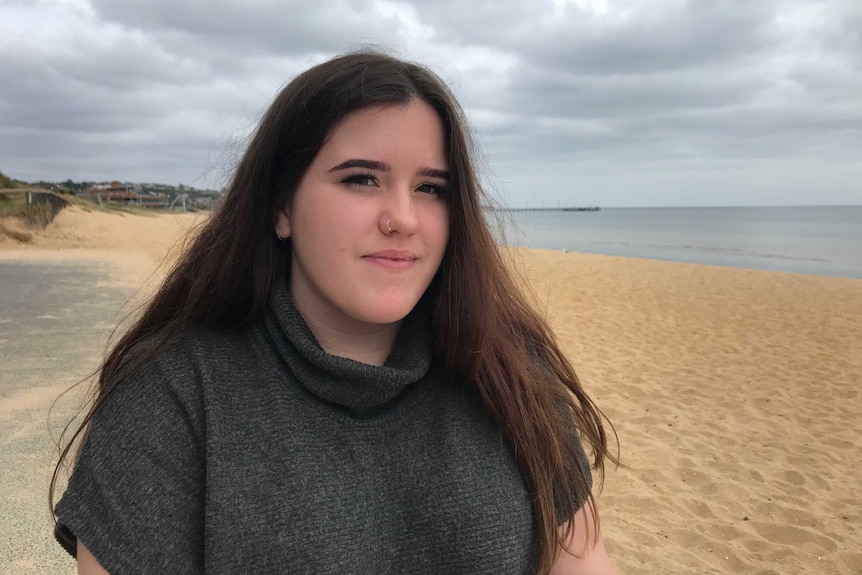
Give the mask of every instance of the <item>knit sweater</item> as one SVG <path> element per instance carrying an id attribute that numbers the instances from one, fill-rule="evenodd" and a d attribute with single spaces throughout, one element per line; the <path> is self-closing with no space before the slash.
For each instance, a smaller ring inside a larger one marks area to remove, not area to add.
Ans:
<path id="1" fill-rule="evenodd" d="M 405 322 L 385 366 L 371 366 L 325 353 L 293 305 L 283 285 L 274 290 L 270 311 L 261 323 L 238 333 L 192 330 L 173 341 L 157 357 L 119 385 L 96 414 L 67 490 L 55 509 L 67 549 L 72 553 L 76 536 L 112 575 L 127 573 L 214 573 L 533 574 L 537 564 L 537 538 L 529 498 L 508 441 L 470 388 L 453 381 L 433 363 L 428 326 L 415 320 Z"/>

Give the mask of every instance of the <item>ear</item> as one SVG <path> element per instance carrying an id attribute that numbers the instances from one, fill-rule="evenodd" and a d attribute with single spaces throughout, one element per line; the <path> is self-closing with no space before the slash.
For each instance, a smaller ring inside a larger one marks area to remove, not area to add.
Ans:
<path id="1" fill-rule="evenodd" d="M 275 212 L 275 221 L 274 225 L 276 234 L 283 239 L 290 237 L 291 233 L 290 220 L 286 209 L 282 209 Z"/>

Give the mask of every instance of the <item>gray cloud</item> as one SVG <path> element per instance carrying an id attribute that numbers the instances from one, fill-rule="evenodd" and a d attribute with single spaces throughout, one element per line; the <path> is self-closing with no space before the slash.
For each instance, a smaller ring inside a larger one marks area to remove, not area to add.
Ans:
<path id="1" fill-rule="evenodd" d="M 793 190 L 793 203 L 862 203 L 862 34 L 862 6 L 854 0 L 653 1 L 589 0 L 503 0 L 493 3 L 464 3 L 454 0 L 345 0 L 317 2 L 118 0 L 41 0 L 34 2 L 0 2 L 0 170 L 22 179 L 115 179 L 217 185 L 223 182 L 259 114 L 285 81 L 308 66 L 334 54 L 366 44 L 390 45 L 399 54 L 426 62 L 452 84 L 468 112 L 489 165 L 486 177 L 504 202 L 593 203 L 604 205 L 653 205 L 715 203 L 788 203 L 787 190 Z"/>

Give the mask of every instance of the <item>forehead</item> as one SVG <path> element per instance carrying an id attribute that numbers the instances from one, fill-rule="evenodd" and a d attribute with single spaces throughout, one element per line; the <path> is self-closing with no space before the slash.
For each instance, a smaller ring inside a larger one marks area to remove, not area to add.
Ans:
<path id="1" fill-rule="evenodd" d="M 428 167 L 445 167 L 444 130 L 438 114 L 426 101 L 416 98 L 404 104 L 368 107 L 349 113 L 334 128 L 319 152 L 319 156 L 346 155 L 359 158 L 366 157 L 370 154 L 409 157 L 441 165 Z"/>

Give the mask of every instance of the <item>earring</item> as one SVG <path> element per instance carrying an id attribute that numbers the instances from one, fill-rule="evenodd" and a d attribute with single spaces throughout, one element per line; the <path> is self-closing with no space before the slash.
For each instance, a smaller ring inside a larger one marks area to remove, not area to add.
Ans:
<path id="1" fill-rule="evenodd" d="M 284 242 L 288 240 L 289 238 L 289 236 L 282 237 L 279 232 L 278 228 L 275 229 L 275 234 L 280 241 Z"/>

